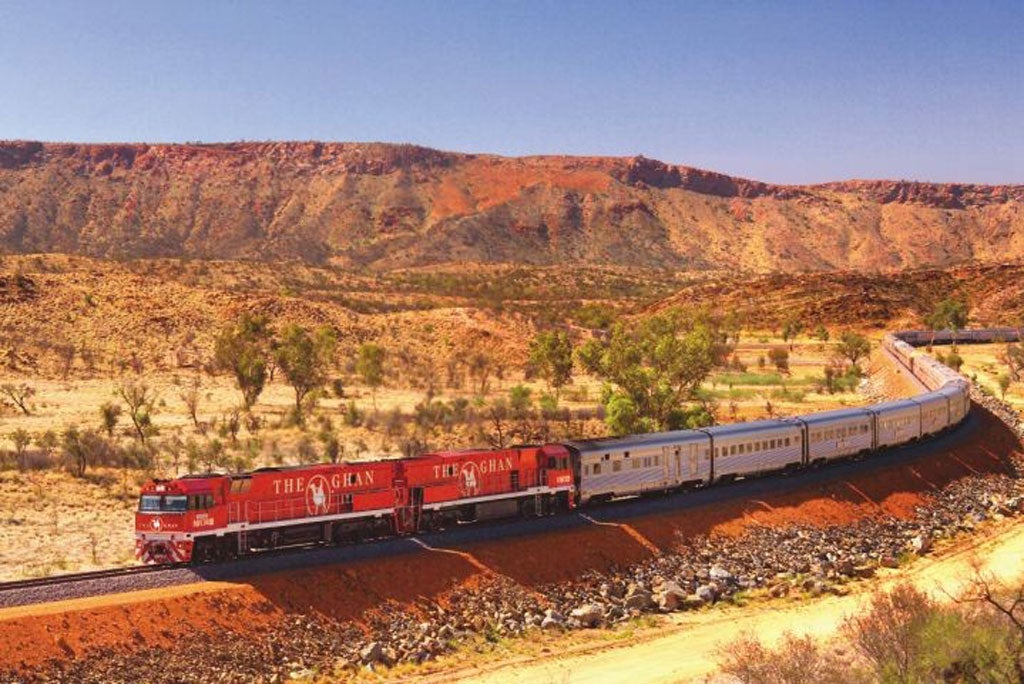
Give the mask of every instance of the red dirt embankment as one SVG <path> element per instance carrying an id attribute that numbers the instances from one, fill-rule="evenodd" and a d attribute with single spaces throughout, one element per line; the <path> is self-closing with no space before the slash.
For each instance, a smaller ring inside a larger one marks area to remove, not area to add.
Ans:
<path id="1" fill-rule="evenodd" d="M 258 577 L 244 584 L 211 583 L 0 610 L 0 668 L 32 669 L 51 659 L 79 658 L 88 653 L 172 646 L 180 641 L 231 631 L 258 636 L 288 613 L 316 613 L 335 619 L 355 619 L 387 600 L 410 603 L 420 598 L 438 598 L 453 589 L 475 585 L 484 576 L 496 572 L 527 586 L 567 580 L 589 570 L 605 570 L 614 565 L 627 565 L 675 544 L 681 536 L 719 533 L 737 534 L 750 525 L 839 524 L 882 514 L 906 517 L 937 488 L 968 474 L 1008 471 L 1009 455 L 1021 447 L 1011 432 L 991 414 L 979 410 L 979 425 L 960 441 L 929 456 L 904 463 L 861 469 L 847 479 L 833 479 L 795 491 L 781 489 L 759 499 L 728 498 L 713 504 L 620 521 L 445 550 L 428 550 L 393 558 Z"/>

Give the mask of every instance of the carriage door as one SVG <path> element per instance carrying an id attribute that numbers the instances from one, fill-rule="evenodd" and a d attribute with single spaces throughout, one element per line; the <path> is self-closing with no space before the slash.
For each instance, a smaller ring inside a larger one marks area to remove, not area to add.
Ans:
<path id="1" fill-rule="evenodd" d="M 681 482 L 683 474 L 682 457 L 681 450 L 678 446 L 674 449 L 675 461 L 675 478 L 676 482 Z"/>
<path id="2" fill-rule="evenodd" d="M 698 456 L 699 444 L 689 444 L 689 473 L 690 477 L 697 477 L 698 473 L 699 455 Z"/>

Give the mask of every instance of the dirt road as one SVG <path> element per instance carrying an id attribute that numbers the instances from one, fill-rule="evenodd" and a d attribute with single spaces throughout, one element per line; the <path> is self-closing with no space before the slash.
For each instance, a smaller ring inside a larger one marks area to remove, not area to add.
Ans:
<path id="1" fill-rule="evenodd" d="M 775 641 L 788 631 L 799 634 L 830 635 L 837 629 L 845 616 L 858 609 L 868 599 L 871 589 L 890 587 L 903 578 L 941 600 L 948 600 L 947 594 L 957 594 L 970 574 L 972 561 L 981 563 L 982 570 L 1004 580 L 1014 580 L 1024 576 L 1020 560 L 1024 555 L 1024 522 L 1005 523 L 985 536 L 966 540 L 935 557 L 918 559 L 908 570 L 894 571 L 862 586 L 852 595 L 795 603 L 773 602 L 762 607 L 730 608 L 671 616 L 664 629 L 652 630 L 619 644 L 605 640 L 565 650 L 552 645 L 552 654 L 539 658 L 526 658 L 452 671 L 428 680 L 434 682 L 485 682 L 493 684 L 552 682 L 579 684 L 650 683 L 704 681 L 716 672 L 716 650 L 744 632 L 753 632 L 765 641 Z"/>

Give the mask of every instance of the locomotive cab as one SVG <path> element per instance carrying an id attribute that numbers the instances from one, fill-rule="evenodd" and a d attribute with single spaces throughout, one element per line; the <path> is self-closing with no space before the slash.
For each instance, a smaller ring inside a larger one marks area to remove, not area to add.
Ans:
<path id="1" fill-rule="evenodd" d="M 218 508 L 215 492 L 216 481 L 212 478 L 188 478 L 174 481 L 155 480 L 144 485 L 141 491 L 136 516 L 136 558 L 145 563 L 164 563 L 187 562 L 191 560 L 196 536 L 200 533 L 209 532 L 216 528 Z"/>

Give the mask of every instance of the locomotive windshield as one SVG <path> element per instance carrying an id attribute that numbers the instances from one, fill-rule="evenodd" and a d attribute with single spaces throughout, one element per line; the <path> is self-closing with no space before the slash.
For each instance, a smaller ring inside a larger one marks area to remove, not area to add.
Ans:
<path id="1" fill-rule="evenodd" d="M 183 512 L 187 510 L 187 497 L 180 495 L 142 495 L 140 499 L 139 510 L 143 512 Z"/>

